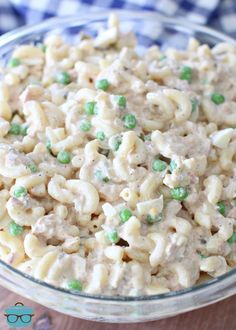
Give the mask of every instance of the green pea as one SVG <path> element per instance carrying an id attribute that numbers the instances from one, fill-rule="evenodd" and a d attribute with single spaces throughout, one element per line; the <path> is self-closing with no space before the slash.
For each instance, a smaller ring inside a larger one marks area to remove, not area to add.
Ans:
<path id="1" fill-rule="evenodd" d="M 151 134 L 149 134 L 145 135 L 145 134 L 141 132 L 139 136 L 139 137 L 143 142 L 147 141 L 151 141 Z"/>
<path id="2" fill-rule="evenodd" d="M 229 244 L 232 244 L 236 242 L 236 233 L 235 231 L 232 235 L 227 241 Z"/>
<path id="3" fill-rule="evenodd" d="M 122 223 L 124 223 L 129 220 L 132 215 L 132 212 L 128 209 L 126 208 L 122 210 L 119 214 L 120 218 Z"/>
<path id="4" fill-rule="evenodd" d="M 80 126 L 80 130 L 84 132 L 88 132 L 91 128 L 92 126 L 90 122 L 85 120 L 81 122 Z"/>
<path id="5" fill-rule="evenodd" d="M 26 188 L 22 186 L 18 186 L 17 188 L 16 186 L 13 192 L 13 196 L 16 198 L 18 198 L 23 197 L 27 195 L 27 190 Z"/>
<path id="6" fill-rule="evenodd" d="M 184 187 L 175 187 L 177 188 L 172 188 L 170 191 L 171 197 L 176 200 L 181 201 L 185 200 L 187 198 L 188 194 L 187 189 Z"/>
<path id="7" fill-rule="evenodd" d="M 51 147 L 52 149 L 52 145 L 50 140 L 49 139 L 46 143 L 46 147 L 49 152 L 51 153 L 52 151 Z"/>
<path id="8" fill-rule="evenodd" d="M 82 289 L 82 284 L 79 280 L 75 279 L 72 279 L 68 281 L 67 286 L 69 290 L 76 291 L 81 291 Z"/>
<path id="9" fill-rule="evenodd" d="M 198 253 L 198 254 L 202 260 L 203 259 L 207 258 L 209 257 L 199 252 Z"/>
<path id="10" fill-rule="evenodd" d="M 169 167 L 170 165 L 170 169 L 171 173 L 177 168 L 177 163 L 173 160 L 171 160 Z"/>
<path id="11" fill-rule="evenodd" d="M 96 89 L 100 89 L 104 91 L 106 91 L 109 87 L 109 83 L 107 79 L 100 79 L 102 80 L 98 80 L 96 83 Z"/>
<path id="12" fill-rule="evenodd" d="M 137 121 L 135 116 L 131 114 L 126 114 L 122 119 L 124 122 L 124 126 L 129 129 L 134 129 L 136 127 Z"/>
<path id="13" fill-rule="evenodd" d="M 21 125 L 20 125 L 16 123 L 11 123 L 10 126 L 10 130 L 9 128 L 8 134 L 16 135 L 20 135 L 21 133 Z"/>
<path id="14" fill-rule="evenodd" d="M 70 73 L 64 72 L 59 72 L 56 76 L 56 81 L 61 84 L 65 85 L 69 85 L 67 84 L 71 83 L 71 78 L 69 74 Z"/>
<path id="15" fill-rule="evenodd" d="M 20 135 L 25 136 L 27 135 L 28 126 L 22 126 L 19 124 L 15 123 L 11 123 L 10 126 L 10 130 L 9 128 L 8 134 L 16 135 Z"/>
<path id="16" fill-rule="evenodd" d="M 20 59 L 16 58 L 11 58 L 8 63 L 8 65 L 11 69 L 12 68 L 19 66 L 21 63 Z"/>
<path id="17" fill-rule="evenodd" d="M 108 239 L 111 243 L 116 244 L 120 239 L 116 230 L 110 230 L 112 231 L 108 231 L 106 234 L 106 235 Z"/>
<path id="18" fill-rule="evenodd" d="M 226 209 L 225 205 L 223 201 L 221 201 L 217 203 L 217 208 L 220 213 L 224 216 L 225 216 L 226 210 Z"/>
<path id="19" fill-rule="evenodd" d="M 145 141 L 151 141 L 151 134 L 147 134 L 146 136 L 145 134 Z"/>
<path id="20" fill-rule="evenodd" d="M 181 69 L 179 78 L 182 80 L 185 80 L 189 82 L 189 84 L 192 80 L 192 77 L 193 73 L 191 68 L 187 66 L 183 66 Z"/>
<path id="21" fill-rule="evenodd" d="M 213 93 L 212 93 L 211 97 L 211 101 L 217 105 L 219 105 L 223 103 L 224 103 L 225 99 L 225 97 L 221 94 L 217 92 Z"/>
<path id="22" fill-rule="evenodd" d="M 16 237 L 14 236 L 18 236 L 22 234 L 24 229 L 23 228 L 23 227 L 17 224 L 13 221 L 12 221 L 9 226 L 9 231 L 10 235 Z"/>
<path id="23" fill-rule="evenodd" d="M 27 165 L 27 168 L 30 169 L 31 173 L 36 173 L 38 171 L 38 167 L 33 163 L 31 163 Z"/>
<path id="24" fill-rule="evenodd" d="M 148 224 L 152 224 L 161 222 L 162 218 L 162 215 L 160 214 L 157 216 L 153 216 L 149 214 L 148 213 L 146 220 L 148 223 Z"/>
<path id="25" fill-rule="evenodd" d="M 98 131 L 96 134 L 96 139 L 101 140 L 99 141 L 104 141 L 105 139 L 105 135 L 103 131 Z"/>
<path id="26" fill-rule="evenodd" d="M 108 177 L 104 176 L 101 170 L 97 170 L 95 173 L 95 175 L 97 178 L 98 179 L 101 181 L 105 182 L 106 183 L 110 181 L 110 179 Z"/>
<path id="27" fill-rule="evenodd" d="M 191 100 L 192 106 L 192 113 L 195 112 L 198 106 L 198 102 L 197 99 L 193 99 Z"/>
<path id="28" fill-rule="evenodd" d="M 126 102 L 127 104 L 126 98 L 123 96 L 116 96 L 116 102 L 119 107 L 124 108 L 126 107 Z"/>
<path id="29" fill-rule="evenodd" d="M 157 159 L 153 161 L 152 167 L 153 171 L 159 172 L 164 171 L 167 167 L 167 166 L 166 162 L 163 161 L 159 159 Z"/>
<path id="30" fill-rule="evenodd" d="M 28 126 L 21 126 L 20 129 L 20 135 L 25 136 L 27 135 Z"/>
<path id="31" fill-rule="evenodd" d="M 111 147 L 113 151 L 117 151 L 119 148 L 122 142 L 122 138 L 120 136 L 116 136 L 116 138 L 115 136 L 113 140 L 112 138 Z"/>
<path id="32" fill-rule="evenodd" d="M 96 102 L 86 102 L 84 106 L 84 110 L 87 115 L 94 115 L 95 113 L 95 108 Z"/>
<path id="33" fill-rule="evenodd" d="M 163 54 L 161 56 L 160 54 L 159 61 L 163 61 L 163 60 L 167 59 L 167 56 Z"/>
<path id="34" fill-rule="evenodd" d="M 57 159 L 59 163 L 64 164 L 69 164 L 71 160 L 71 154 L 68 152 L 64 150 L 60 150 L 57 156 Z"/>

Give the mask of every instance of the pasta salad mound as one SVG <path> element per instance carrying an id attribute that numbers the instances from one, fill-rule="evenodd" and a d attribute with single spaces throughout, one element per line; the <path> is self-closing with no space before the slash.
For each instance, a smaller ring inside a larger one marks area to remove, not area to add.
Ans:
<path id="1" fill-rule="evenodd" d="M 141 57 L 136 50 L 136 39 L 132 32 L 122 33 L 116 15 L 110 15 L 107 27 L 94 38 L 82 34 L 79 43 L 69 45 L 58 35 L 47 35 L 43 43 L 18 45 L 13 51 L 7 65 L 1 68 L 0 95 L 0 258 L 25 273 L 59 287 L 96 294 L 135 296 L 157 294 L 188 288 L 204 280 L 219 276 L 236 267 L 236 62 L 236 47 L 223 42 L 211 48 L 191 38 L 186 50 L 168 49 L 163 53 L 157 45 L 150 47 Z"/>

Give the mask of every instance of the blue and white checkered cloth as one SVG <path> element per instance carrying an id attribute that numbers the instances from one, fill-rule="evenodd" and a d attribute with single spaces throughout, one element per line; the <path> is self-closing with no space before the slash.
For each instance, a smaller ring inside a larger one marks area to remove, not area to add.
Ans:
<path id="1" fill-rule="evenodd" d="M 25 24 L 35 24 L 45 19 L 55 16 L 73 15 L 80 13 L 86 13 L 90 10 L 95 11 L 104 8 L 135 9 L 135 10 L 142 9 L 156 11 L 169 16 L 182 17 L 196 23 L 204 24 L 225 32 L 233 37 L 236 37 L 236 0 L 0 0 L 0 34 L 4 33 Z"/>

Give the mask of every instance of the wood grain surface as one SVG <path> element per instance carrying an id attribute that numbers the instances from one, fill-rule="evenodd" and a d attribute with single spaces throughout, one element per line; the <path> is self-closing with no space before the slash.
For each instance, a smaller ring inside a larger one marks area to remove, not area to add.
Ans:
<path id="1" fill-rule="evenodd" d="M 11 329 L 7 326 L 4 314 L 4 309 L 15 304 L 16 302 L 20 301 L 29 306 L 34 308 L 35 317 L 33 318 L 34 322 L 33 327 L 22 328 L 24 329 L 43 330 L 146 330 L 155 330 L 153 329 L 162 330 L 236 330 L 236 295 L 221 302 L 199 310 L 187 313 L 171 318 L 152 322 L 132 324 L 108 324 L 87 321 L 67 316 L 53 311 L 31 301 L 21 297 L 1 287 L 0 288 L 0 330 L 6 330 Z"/>

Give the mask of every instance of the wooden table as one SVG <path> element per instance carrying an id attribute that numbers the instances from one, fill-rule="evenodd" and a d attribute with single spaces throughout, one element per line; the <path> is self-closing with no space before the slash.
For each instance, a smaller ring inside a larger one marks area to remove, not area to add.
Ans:
<path id="1" fill-rule="evenodd" d="M 15 304 L 16 302 L 20 301 L 29 306 L 34 308 L 35 312 L 33 329 L 36 330 L 146 330 L 144 329 L 151 330 L 198 330 L 236 330 L 236 295 L 221 302 L 199 310 L 183 314 L 172 318 L 151 322 L 135 324 L 106 324 L 82 320 L 71 317 L 55 312 L 21 297 L 7 290 L 0 287 L 0 302 L 1 306 L 0 321 L 0 330 L 6 330 L 11 329 L 7 326 L 4 314 L 4 309 Z M 52 323 L 50 327 L 50 319 Z M 24 329 L 31 329 L 28 327 Z"/>

